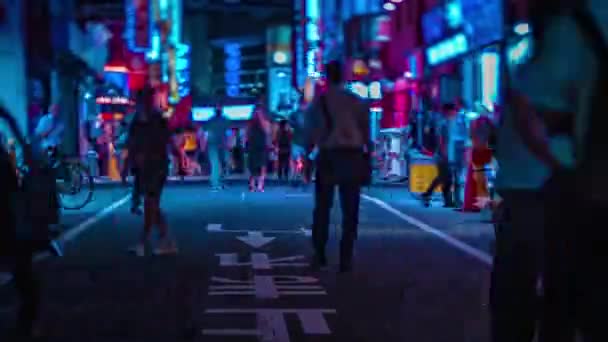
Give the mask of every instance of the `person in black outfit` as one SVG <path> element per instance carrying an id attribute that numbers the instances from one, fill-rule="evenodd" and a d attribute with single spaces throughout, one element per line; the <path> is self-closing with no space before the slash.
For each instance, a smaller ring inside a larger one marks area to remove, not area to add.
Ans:
<path id="1" fill-rule="evenodd" d="M 287 125 L 287 121 L 284 120 L 280 122 L 278 136 L 278 176 L 279 180 L 287 181 L 289 177 L 290 161 L 292 144 L 291 143 L 291 135 Z"/>
<path id="2" fill-rule="evenodd" d="M 361 185 L 369 179 L 371 168 L 365 165 L 370 160 L 364 156 L 365 150 L 370 151 L 370 128 L 369 109 L 367 105 L 343 87 L 342 80 L 341 66 L 339 62 L 331 62 L 326 66 L 328 85 L 328 91 L 316 98 L 305 117 L 307 122 L 304 127 L 307 132 L 309 144 L 318 146 L 319 152 L 316 158 L 315 203 L 313 215 L 313 245 L 315 252 L 312 267 L 317 268 L 326 266 L 327 262 L 325 249 L 329 236 L 330 213 L 333 202 L 335 187 L 338 186 L 342 213 L 342 237 L 340 245 L 340 272 L 349 272 L 352 268 L 354 245 L 357 235 Z"/>

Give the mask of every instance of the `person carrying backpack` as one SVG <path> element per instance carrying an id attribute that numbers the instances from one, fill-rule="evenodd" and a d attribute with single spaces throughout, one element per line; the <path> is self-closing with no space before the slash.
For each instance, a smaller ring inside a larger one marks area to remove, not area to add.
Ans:
<path id="1" fill-rule="evenodd" d="M 607 272 L 608 254 L 605 250 L 608 243 L 606 224 L 608 220 L 608 162 L 600 119 L 608 108 L 608 2 L 601 0 L 578 1 L 580 2 L 536 1 L 531 17 L 537 50 L 529 65 L 514 78 L 511 90 L 513 101 L 522 107 L 530 108 L 541 120 L 551 138 L 548 148 L 523 129 L 522 138 L 531 152 L 549 168 L 551 176 L 543 187 L 545 211 L 544 248 L 544 295 L 540 342 L 573 342 L 578 329 L 583 341 L 608 341 L 608 332 L 605 328 L 605 317 L 601 314 L 608 304 L 608 276 Z"/>

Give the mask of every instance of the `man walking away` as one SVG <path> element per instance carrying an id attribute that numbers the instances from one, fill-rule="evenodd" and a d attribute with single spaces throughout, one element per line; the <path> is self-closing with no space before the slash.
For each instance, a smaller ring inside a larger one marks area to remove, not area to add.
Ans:
<path id="1" fill-rule="evenodd" d="M 224 188 L 221 181 L 222 175 L 222 169 L 224 153 L 223 152 L 224 146 L 225 126 L 220 115 L 221 109 L 217 108 L 218 112 L 208 123 L 209 127 L 207 138 L 207 145 L 210 168 L 210 182 L 212 191 L 218 191 Z"/>
<path id="2" fill-rule="evenodd" d="M 531 19 L 537 49 L 530 63 L 514 78 L 513 91 L 516 100 L 525 105 L 530 104 L 541 118 L 551 137 L 549 151 L 532 139 L 527 140 L 527 147 L 551 169 L 551 177 L 544 187 L 546 209 L 544 237 L 544 296 L 540 342 L 574 342 L 577 329 L 584 342 L 608 341 L 605 316 L 601 314 L 608 305 L 608 276 L 607 272 L 608 218 L 608 160 L 606 156 L 605 130 L 602 119 L 608 109 L 608 26 L 608 2 L 602 0 L 574 1 L 535 1 Z"/>
<path id="3" fill-rule="evenodd" d="M 342 237 L 340 245 L 340 272 L 351 271 L 354 245 L 357 235 L 361 185 L 368 179 L 369 165 L 364 165 L 369 159 L 365 157 L 364 152 L 369 151 L 370 131 L 369 108 L 360 100 L 346 90 L 342 83 L 342 65 L 338 62 L 331 62 L 326 66 L 328 85 L 327 93 L 317 96 L 305 117 L 305 128 L 307 132 L 308 142 L 307 146 L 316 145 L 320 148 L 316 161 L 315 204 L 313 215 L 313 245 L 315 252 L 313 267 L 323 267 L 327 265 L 325 250 L 329 235 L 330 211 L 333 204 L 335 186 L 338 186 L 342 213 Z"/>
<path id="4" fill-rule="evenodd" d="M 454 198 L 452 187 L 457 176 L 457 169 L 458 161 L 460 156 L 457 156 L 457 140 L 455 136 L 456 132 L 458 111 L 455 104 L 444 104 L 442 110 L 445 118 L 439 120 L 437 125 L 438 129 L 438 135 L 439 141 L 437 145 L 437 149 L 435 156 L 438 170 L 438 174 L 422 197 L 425 206 L 429 206 L 431 197 L 437 186 L 441 185 L 444 201 L 444 207 L 449 208 L 455 207 Z"/>

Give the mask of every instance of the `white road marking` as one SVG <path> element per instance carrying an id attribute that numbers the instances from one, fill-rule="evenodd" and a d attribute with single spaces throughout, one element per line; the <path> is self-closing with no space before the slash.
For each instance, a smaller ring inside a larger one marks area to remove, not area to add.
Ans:
<path id="1" fill-rule="evenodd" d="M 249 231 L 246 236 L 240 236 L 236 238 L 249 246 L 255 248 L 260 248 L 267 244 L 271 242 L 276 238 L 272 237 L 265 237 L 261 231 Z"/>
<path id="2" fill-rule="evenodd" d="M 256 314 L 257 329 L 206 329 L 202 330 L 202 334 L 208 336 L 257 336 L 261 341 L 276 342 L 290 342 L 290 339 L 285 318 L 285 314 L 296 314 L 299 320 L 303 330 L 306 335 L 330 335 L 331 331 L 324 316 L 326 314 L 337 314 L 336 310 L 330 309 L 209 309 L 204 312 L 207 314 L 228 314 L 232 315 L 243 314 Z"/>
<path id="3" fill-rule="evenodd" d="M 303 234 L 309 236 L 309 233 L 305 232 L 305 228 L 301 227 L 297 229 L 286 229 L 256 230 L 256 231 L 237 229 L 236 230 L 230 229 L 224 229 L 222 224 L 217 224 L 213 223 L 211 224 L 207 224 L 206 229 L 208 232 L 215 233 L 222 233 L 245 234 L 249 234 L 253 232 L 255 233 L 280 234 Z"/>
<path id="4" fill-rule="evenodd" d="M 370 196 L 362 194 L 362 198 L 374 203 L 380 207 L 412 225 L 442 240 L 451 246 L 461 251 L 487 265 L 492 265 L 492 256 L 485 252 L 471 246 L 445 233 L 440 230 L 429 225 L 413 217 L 403 213 L 380 199 Z"/>
<path id="5" fill-rule="evenodd" d="M 274 267 L 307 267 L 308 264 L 304 262 L 296 262 L 307 259 L 302 255 L 277 258 L 269 258 L 268 254 L 262 253 L 252 253 L 251 258 L 249 262 L 239 262 L 237 253 L 222 253 L 216 254 L 220 260 L 220 267 L 252 266 L 256 270 L 266 270 L 271 269 Z"/>
<path id="6" fill-rule="evenodd" d="M 237 280 L 220 277 L 212 277 L 211 280 L 214 285 L 210 285 L 208 294 L 211 296 L 254 296 L 261 299 L 277 299 L 283 296 L 312 296 L 327 295 L 326 291 L 319 284 L 319 280 L 313 277 L 303 276 L 263 276 L 255 275 L 252 280 Z"/>
<path id="7" fill-rule="evenodd" d="M 61 235 L 57 240 L 63 244 L 71 241 L 75 239 L 80 235 L 87 230 L 92 226 L 104 218 L 109 215 L 118 208 L 131 199 L 131 195 L 126 195 L 126 196 L 98 212 L 94 215 L 85 221 L 68 230 L 66 233 Z"/>

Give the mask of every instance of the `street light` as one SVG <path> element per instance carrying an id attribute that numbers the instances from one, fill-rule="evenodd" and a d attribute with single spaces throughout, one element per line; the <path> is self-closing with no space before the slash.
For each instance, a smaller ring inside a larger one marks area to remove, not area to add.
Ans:
<path id="1" fill-rule="evenodd" d="M 396 9 L 396 5 L 395 4 L 391 2 L 386 2 L 388 3 L 384 3 L 383 8 L 388 11 L 394 11 Z"/>

